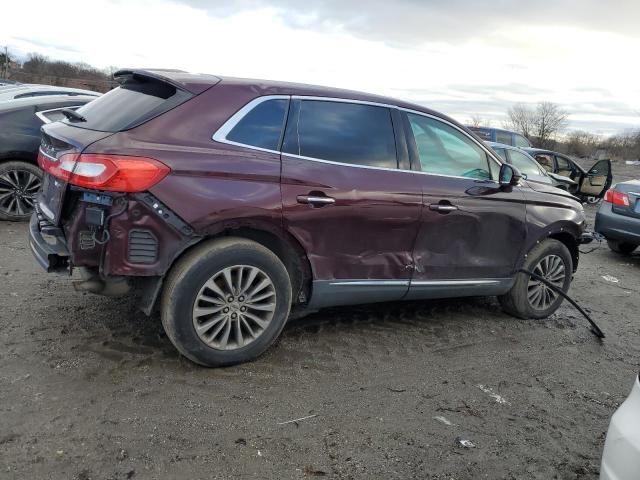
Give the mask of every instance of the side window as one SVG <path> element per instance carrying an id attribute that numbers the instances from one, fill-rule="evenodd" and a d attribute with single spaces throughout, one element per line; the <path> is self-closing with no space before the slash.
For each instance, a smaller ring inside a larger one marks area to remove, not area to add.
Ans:
<path id="1" fill-rule="evenodd" d="M 516 150 L 510 150 L 511 163 L 521 171 L 519 172 L 529 175 L 534 175 L 538 176 L 542 175 L 538 166 L 533 159 L 528 156 L 527 155 Z"/>
<path id="2" fill-rule="evenodd" d="M 500 158 L 506 162 L 507 160 L 506 150 L 502 148 L 493 148 L 493 150 L 497 153 Z"/>
<path id="3" fill-rule="evenodd" d="M 554 165 L 552 156 L 547 154 L 536 154 L 535 157 L 536 161 L 546 170 L 550 172 L 554 172 Z"/>
<path id="4" fill-rule="evenodd" d="M 286 112 L 288 105 L 288 100 L 284 99 L 267 100 L 259 104 L 243 117 L 226 136 L 226 140 L 243 144 L 271 150 L 278 150 L 280 140 Z"/>
<path id="5" fill-rule="evenodd" d="M 568 160 L 569 159 L 563 158 L 565 157 L 556 156 L 557 166 L 558 164 L 558 170 L 572 171 L 571 165 Z"/>
<path id="6" fill-rule="evenodd" d="M 489 168 L 489 160 L 485 152 L 468 137 L 456 129 L 440 121 L 424 116 L 413 114 L 407 114 L 414 137 L 422 171 L 437 174 L 464 177 L 487 179 L 492 178 Z"/>
<path id="7" fill-rule="evenodd" d="M 512 145 L 512 135 L 510 132 L 506 132 L 498 130 L 496 132 L 496 142 L 508 145 Z"/>
<path id="8" fill-rule="evenodd" d="M 318 159 L 358 165 L 391 168 L 397 168 L 395 140 L 391 118 L 391 113 L 388 108 L 361 104 L 315 100 L 302 100 L 295 103 L 288 123 L 282 152 Z"/>
<path id="9" fill-rule="evenodd" d="M 514 134 L 514 146 L 524 148 L 530 148 L 531 144 L 527 138 L 523 136 L 518 134 Z"/>

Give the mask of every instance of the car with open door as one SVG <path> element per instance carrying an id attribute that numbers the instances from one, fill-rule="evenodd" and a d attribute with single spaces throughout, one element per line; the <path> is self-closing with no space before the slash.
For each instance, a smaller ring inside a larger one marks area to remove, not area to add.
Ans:
<path id="1" fill-rule="evenodd" d="M 75 109 L 93 100 L 94 96 L 66 96 L 53 95 L 40 97 L 27 97 L 0 103 L 0 220 L 27 221 L 31 216 L 36 193 L 40 187 L 42 172 L 37 165 L 37 159 L 41 138 L 40 128 L 46 123 L 61 120 L 64 116 L 62 109 Z"/>
<path id="2" fill-rule="evenodd" d="M 254 360 L 277 339 L 291 313 L 297 316 L 329 306 L 450 297 L 496 295 L 506 313 L 525 318 L 543 318 L 554 312 L 563 300 L 555 290 L 520 270 L 532 271 L 566 293 L 576 270 L 585 218 L 583 208 L 569 193 L 543 184 L 531 189 L 515 167 L 505 163 L 466 128 L 442 114 L 417 105 L 375 95 L 323 87 L 192 74 L 179 71 L 122 70 L 116 73 L 120 86 L 57 122 L 43 125 L 39 162 L 46 174 L 30 225 L 29 244 L 36 260 L 50 273 L 79 269 L 84 278 L 73 285 L 80 291 L 109 295 L 139 293 L 140 307 L 148 314 L 158 307 L 166 334 L 180 352 L 194 362 L 211 367 Z"/>
<path id="3" fill-rule="evenodd" d="M 612 183 L 612 168 L 611 161 L 607 159 L 599 160 L 588 170 L 586 170 L 574 160 L 567 156 L 553 151 L 536 148 L 524 148 L 525 151 L 534 158 L 548 172 L 568 177 L 575 181 L 577 185 L 574 189 L 569 191 L 584 202 L 593 203 L 597 203 L 603 196 Z"/>
<path id="4" fill-rule="evenodd" d="M 575 191 L 577 187 L 577 183 L 570 178 L 546 171 L 535 159 L 521 149 L 507 145 L 493 142 L 484 142 L 490 147 L 499 155 L 502 160 L 517 167 L 527 182 L 531 182 L 549 185 L 568 191 Z"/>
<path id="5" fill-rule="evenodd" d="M 606 192 L 605 196 L 596 214 L 594 230 L 606 238 L 608 245 L 612 251 L 622 254 L 631 254 L 640 244 L 640 180 L 632 180 L 618 183 Z"/>

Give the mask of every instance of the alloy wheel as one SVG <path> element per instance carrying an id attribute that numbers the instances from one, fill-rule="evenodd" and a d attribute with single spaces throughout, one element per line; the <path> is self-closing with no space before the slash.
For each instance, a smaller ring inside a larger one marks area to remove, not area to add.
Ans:
<path id="1" fill-rule="evenodd" d="M 565 265 L 563 260 L 560 256 L 551 254 L 544 257 L 537 264 L 532 271 L 545 279 L 558 288 L 562 289 L 565 281 L 566 273 Z M 537 310 L 546 310 L 555 302 L 558 297 L 558 293 L 554 291 L 546 285 L 535 278 L 531 277 L 528 282 L 527 293 L 530 306 Z"/>
<path id="2" fill-rule="evenodd" d="M 35 197 L 41 185 L 41 180 L 34 173 L 18 168 L 6 172 L 0 175 L 0 211 L 9 216 L 18 217 L 30 215 L 34 207 Z"/>
<path id="3" fill-rule="evenodd" d="M 274 284 L 267 274 L 257 267 L 245 265 L 238 265 L 225 268 L 212 276 L 201 288 L 194 302 L 192 317 L 195 330 L 200 339 L 210 347 L 220 350 L 233 350 L 244 347 L 257 339 L 267 328 L 274 316 L 277 296 Z"/>

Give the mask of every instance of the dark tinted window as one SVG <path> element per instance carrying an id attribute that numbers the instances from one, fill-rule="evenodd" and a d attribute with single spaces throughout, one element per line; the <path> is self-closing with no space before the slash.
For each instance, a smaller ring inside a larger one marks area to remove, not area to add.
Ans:
<path id="1" fill-rule="evenodd" d="M 391 168 L 397 168 L 395 141 L 389 108 L 361 104 L 325 101 L 305 100 L 295 102 L 293 112 L 288 122 L 283 151 L 293 154 L 325 160 L 360 165 Z"/>
<path id="2" fill-rule="evenodd" d="M 164 82 L 134 77 L 125 81 L 123 85 L 108 92 L 77 110 L 87 120 L 84 122 L 67 119 L 63 121 L 77 127 L 106 132 L 115 132 L 132 128 L 172 108 L 188 99 L 192 96 Z"/>
<path id="3" fill-rule="evenodd" d="M 512 145 L 512 135 L 510 132 L 506 132 L 498 130 L 496 132 L 496 142 L 508 145 Z"/>
<path id="4" fill-rule="evenodd" d="M 274 99 L 262 102 L 245 115 L 225 138 L 231 141 L 267 149 L 274 150 L 278 149 L 287 107 L 288 107 L 288 100 L 282 99 Z"/>

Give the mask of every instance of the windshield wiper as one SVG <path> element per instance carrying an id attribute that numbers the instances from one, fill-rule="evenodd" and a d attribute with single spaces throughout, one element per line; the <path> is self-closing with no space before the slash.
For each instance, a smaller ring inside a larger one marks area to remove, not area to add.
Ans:
<path id="1" fill-rule="evenodd" d="M 68 120 L 73 121 L 86 122 L 87 120 L 86 118 L 74 110 L 68 109 L 69 108 L 65 108 L 61 110 L 61 113 L 65 115 L 66 116 Z"/>

